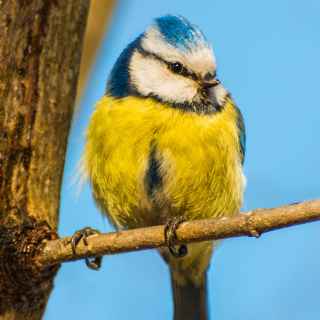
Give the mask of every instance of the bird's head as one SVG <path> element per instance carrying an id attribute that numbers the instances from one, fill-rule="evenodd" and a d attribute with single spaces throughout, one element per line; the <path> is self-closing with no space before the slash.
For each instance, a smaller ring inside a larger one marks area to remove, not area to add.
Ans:
<path id="1" fill-rule="evenodd" d="M 216 77 L 216 64 L 211 45 L 207 42 L 199 28 L 190 21 L 181 16 L 173 15 L 169 15 L 155 19 L 155 23 L 151 26 L 122 52 L 111 72 L 108 82 L 107 91 L 110 95 L 120 98 L 130 95 L 149 97 L 169 104 L 175 108 L 198 113 L 211 114 L 221 110 L 225 98 L 228 93 Z"/>

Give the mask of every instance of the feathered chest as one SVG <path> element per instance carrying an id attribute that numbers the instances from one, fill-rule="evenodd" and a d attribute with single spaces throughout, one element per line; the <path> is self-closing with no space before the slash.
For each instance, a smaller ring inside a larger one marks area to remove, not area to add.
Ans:
<path id="1" fill-rule="evenodd" d="M 121 227 L 135 227 L 135 211 L 144 212 L 150 220 L 150 225 L 160 223 L 171 215 L 184 214 L 191 218 L 217 216 L 236 213 L 241 206 L 243 186 L 241 138 L 239 140 L 239 112 L 232 100 L 228 99 L 221 111 L 213 115 L 202 115 L 181 111 L 150 99 L 133 98 L 133 97 L 116 100 L 105 96 L 99 103 L 92 116 L 86 134 L 87 143 L 84 152 L 83 165 L 90 178 L 97 203 L 115 225 Z"/>

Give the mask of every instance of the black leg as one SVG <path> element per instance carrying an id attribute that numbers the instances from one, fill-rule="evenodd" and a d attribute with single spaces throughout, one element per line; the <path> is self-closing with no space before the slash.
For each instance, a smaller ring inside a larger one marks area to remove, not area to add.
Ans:
<path id="1" fill-rule="evenodd" d="M 85 227 L 84 229 L 78 230 L 73 235 L 71 244 L 74 255 L 76 252 L 76 247 L 81 239 L 82 238 L 83 238 L 84 244 L 88 245 L 87 241 L 87 237 L 94 234 L 100 234 L 100 230 L 95 230 L 89 227 Z M 99 270 L 101 266 L 102 258 L 103 257 L 96 257 L 95 259 L 90 262 L 88 258 L 85 258 L 86 264 L 90 269 L 95 270 Z"/>
<path id="2" fill-rule="evenodd" d="M 176 230 L 178 229 L 179 225 L 180 224 L 187 221 L 187 218 L 183 216 L 175 216 L 175 217 L 168 219 L 166 223 L 164 232 L 166 241 L 168 236 L 168 247 L 170 252 L 173 256 L 177 258 L 181 258 L 186 256 L 188 252 L 187 246 L 185 245 L 181 245 L 177 251 L 173 243 L 174 236 L 175 237 L 177 237 Z"/>

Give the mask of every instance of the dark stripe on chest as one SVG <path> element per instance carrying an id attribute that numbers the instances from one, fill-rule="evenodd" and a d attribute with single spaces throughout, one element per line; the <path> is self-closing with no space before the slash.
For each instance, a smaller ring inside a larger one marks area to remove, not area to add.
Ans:
<path id="1" fill-rule="evenodd" d="M 146 181 L 148 193 L 149 196 L 153 196 L 154 192 L 160 187 L 162 180 L 162 178 L 160 174 L 160 161 L 157 157 L 157 150 L 155 146 L 153 146 L 150 153 L 148 161 L 148 169 L 146 175 Z"/>

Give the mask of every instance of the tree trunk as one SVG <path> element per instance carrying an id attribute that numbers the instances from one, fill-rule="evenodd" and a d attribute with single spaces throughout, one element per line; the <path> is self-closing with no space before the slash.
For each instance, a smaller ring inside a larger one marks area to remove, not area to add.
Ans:
<path id="1" fill-rule="evenodd" d="M 0 226 L 0 319 L 41 319 L 49 296 L 53 286 L 53 279 L 59 267 L 55 266 L 45 267 L 32 263 L 32 259 L 43 241 L 58 238 L 57 232 L 59 212 L 60 192 L 71 118 L 75 101 L 81 51 L 90 0 L 1 0 L 0 5 Z"/>

